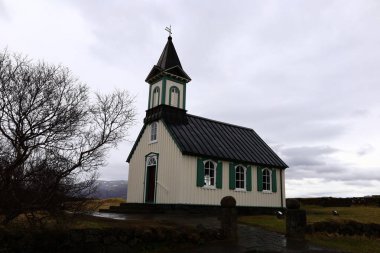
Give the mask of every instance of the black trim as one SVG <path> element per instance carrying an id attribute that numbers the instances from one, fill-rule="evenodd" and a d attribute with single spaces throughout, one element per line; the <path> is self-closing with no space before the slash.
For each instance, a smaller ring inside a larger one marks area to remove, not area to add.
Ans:
<path id="1" fill-rule="evenodd" d="M 166 122 L 168 122 L 176 124 L 182 124 L 186 123 L 187 118 L 186 117 L 186 110 L 185 110 L 175 107 L 163 104 L 161 104 L 146 111 L 146 116 L 143 123 L 147 124 L 160 119 L 165 119 Z"/>
<path id="2" fill-rule="evenodd" d="M 214 216 L 214 215 L 219 216 L 222 212 L 222 207 L 219 205 L 211 205 L 189 204 L 172 204 L 132 203 L 121 203 L 120 206 L 111 206 L 110 209 L 100 209 L 99 212 L 122 213 L 148 213 L 153 214 L 157 213 L 176 214 L 200 214 Z M 237 206 L 236 208 L 239 216 L 240 215 L 274 214 L 276 212 L 274 211 L 285 210 L 281 207 L 272 207 L 250 206 Z"/>

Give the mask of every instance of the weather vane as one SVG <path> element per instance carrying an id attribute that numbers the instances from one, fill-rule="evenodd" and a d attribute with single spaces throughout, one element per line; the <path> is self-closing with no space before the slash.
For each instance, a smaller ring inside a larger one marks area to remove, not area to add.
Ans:
<path id="1" fill-rule="evenodd" d="M 166 30 L 169 34 L 170 37 L 172 35 L 171 24 L 170 26 L 165 28 L 165 32 Z"/>

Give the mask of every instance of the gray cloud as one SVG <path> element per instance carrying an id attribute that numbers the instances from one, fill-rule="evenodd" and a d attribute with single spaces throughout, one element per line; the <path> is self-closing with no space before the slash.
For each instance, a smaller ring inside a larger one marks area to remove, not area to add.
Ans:
<path id="1" fill-rule="evenodd" d="M 7 20 L 9 19 L 9 15 L 7 11 L 6 7 L 3 1 L 4 0 L 0 0 L 0 19 Z"/>
<path id="2" fill-rule="evenodd" d="M 368 144 L 360 148 L 357 152 L 358 155 L 361 156 L 368 154 L 374 151 L 374 147 L 372 145 Z"/>
<path id="3" fill-rule="evenodd" d="M 303 146 L 301 147 L 296 147 L 284 148 L 280 151 L 286 156 L 301 156 L 303 157 L 307 156 L 319 158 L 319 156 L 332 154 L 337 152 L 339 151 L 338 149 L 327 146 L 315 146 L 311 147 Z"/>
<path id="4" fill-rule="evenodd" d="M 353 111 L 352 111 L 351 115 L 354 117 L 363 117 L 368 116 L 369 112 L 368 110 L 362 109 L 358 109 Z"/>
<path id="5" fill-rule="evenodd" d="M 371 181 L 375 181 L 380 184 L 380 175 L 378 172 L 379 168 L 364 168 L 337 160 L 337 159 L 330 156 L 343 151 L 329 146 L 297 147 L 292 147 L 288 148 L 283 146 L 277 146 L 278 151 L 282 158 L 288 163 L 289 167 L 286 171 L 288 179 L 294 179 L 321 178 L 326 182 L 339 181 L 352 185 L 356 185 L 359 187 L 365 182 L 367 182 L 369 187 Z"/>

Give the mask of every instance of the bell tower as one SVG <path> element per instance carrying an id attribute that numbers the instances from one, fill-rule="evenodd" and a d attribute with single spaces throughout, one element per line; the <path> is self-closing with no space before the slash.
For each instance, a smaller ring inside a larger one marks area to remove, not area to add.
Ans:
<path id="1" fill-rule="evenodd" d="M 160 57 L 156 65 L 154 65 L 145 81 L 149 84 L 149 88 L 148 111 L 159 106 L 167 106 L 179 109 L 186 110 L 186 84 L 192 80 L 183 69 L 173 43 L 171 35 L 169 35 L 168 40 Z"/>

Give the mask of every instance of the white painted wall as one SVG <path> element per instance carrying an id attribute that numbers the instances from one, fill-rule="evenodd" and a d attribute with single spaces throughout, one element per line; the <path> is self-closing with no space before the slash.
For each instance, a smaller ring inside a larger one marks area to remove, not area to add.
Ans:
<path id="1" fill-rule="evenodd" d="M 158 161 L 156 195 L 156 203 L 177 203 L 178 193 L 180 172 L 182 172 L 177 168 L 181 166 L 182 159 L 182 155 L 166 129 L 162 121 L 158 121 L 157 143 L 149 143 L 150 133 L 150 126 L 147 126 L 130 161 L 129 169 L 128 192 L 127 202 L 140 203 L 144 202 L 145 178 L 145 156 L 152 152 L 159 154 Z"/>
<path id="2" fill-rule="evenodd" d="M 150 130 L 150 126 L 147 126 L 130 161 L 128 187 L 128 196 L 127 201 L 133 203 L 143 203 L 145 187 L 144 183 L 145 173 L 145 156 L 150 153 L 154 152 L 159 154 L 157 174 L 156 197 L 156 203 L 206 204 L 215 205 L 219 205 L 221 199 L 225 196 L 232 196 L 237 200 L 237 205 L 242 206 L 281 207 L 281 195 L 280 170 L 276 170 L 277 186 L 277 193 L 266 193 L 257 191 L 257 167 L 252 165 L 252 191 L 246 192 L 231 190 L 229 188 L 229 163 L 223 160 L 223 180 L 222 189 L 209 189 L 196 186 L 197 158 L 195 157 L 183 155 L 178 148 L 165 127 L 163 122 L 159 120 L 158 124 L 157 143 L 149 143 Z M 284 173 L 282 173 L 283 205 L 285 206 L 285 181 Z"/>
<path id="3" fill-rule="evenodd" d="M 184 156 L 184 166 L 182 168 L 181 176 L 180 203 L 189 204 L 204 204 L 219 205 L 221 199 L 225 196 L 233 196 L 236 200 L 238 206 L 249 206 L 272 207 L 281 207 L 280 176 L 280 170 L 276 170 L 277 184 L 277 193 L 266 193 L 257 191 L 257 166 L 251 166 L 252 170 L 252 191 L 245 191 L 229 190 L 229 162 L 223 161 L 222 189 L 214 189 L 198 187 L 196 186 L 197 166 L 197 157 Z"/>

